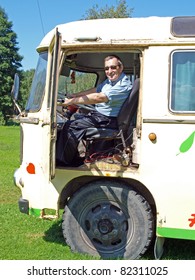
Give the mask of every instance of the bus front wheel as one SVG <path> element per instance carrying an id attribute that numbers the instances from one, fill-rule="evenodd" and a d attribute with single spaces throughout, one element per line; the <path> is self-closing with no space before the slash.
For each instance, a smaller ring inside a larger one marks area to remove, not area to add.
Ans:
<path id="1" fill-rule="evenodd" d="M 130 186 L 125 183 L 107 180 L 101 180 L 99 181 L 91 182 L 80 189 L 69 199 L 67 204 L 64 209 L 62 226 L 64 238 L 72 251 L 87 254 L 105 259 L 123 258 L 124 259 L 138 259 L 146 252 L 151 242 L 154 229 L 154 221 L 151 208 L 145 198 Z"/>

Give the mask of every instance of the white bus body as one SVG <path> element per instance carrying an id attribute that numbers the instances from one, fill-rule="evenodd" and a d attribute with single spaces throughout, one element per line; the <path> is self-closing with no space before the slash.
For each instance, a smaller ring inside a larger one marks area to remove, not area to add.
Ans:
<path id="1" fill-rule="evenodd" d="M 21 139 L 21 165 L 14 175 L 15 183 L 21 190 L 19 205 L 21 212 L 45 218 L 48 209 L 53 209 L 58 219 L 60 209 L 65 209 L 63 216 L 63 233 L 67 243 L 75 251 L 105 258 L 117 258 L 136 259 L 143 255 L 150 245 L 152 239 L 156 238 L 154 254 L 157 259 L 161 257 L 164 238 L 170 238 L 195 240 L 195 185 L 194 181 L 195 151 L 194 139 L 195 129 L 195 17 L 150 17 L 146 18 L 106 19 L 73 22 L 59 25 L 45 36 L 38 47 L 39 59 L 28 101 L 24 112 L 20 113 Z M 55 155 L 58 132 L 65 119 L 57 113 L 57 101 L 61 79 L 70 79 L 64 85 L 71 88 L 70 74 L 78 72 L 78 77 L 82 79 L 80 72 L 97 77 L 92 87 L 104 80 L 104 57 L 109 54 L 117 54 L 124 63 L 125 72 L 134 81 L 137 76 L 140 80 L 139 101 L 130 152 L 130 163 L 125 167 L 120 161 L 110 162 L 102 159 L 86 163 L 78 167 L 62 167 L 56 165 Z"/>

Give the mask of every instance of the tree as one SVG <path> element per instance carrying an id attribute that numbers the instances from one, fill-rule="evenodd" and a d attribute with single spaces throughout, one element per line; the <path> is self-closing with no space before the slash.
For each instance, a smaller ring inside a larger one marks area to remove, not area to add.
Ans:
<path id="1" fill-rule="evenodd" d="M 0 6 L 0 124 L 6 124 L 10 115 L 11 115 L 13 111 L 13 107 L 10 94 L 13 82 L 14 73 L 19 72 L 19 68 L 21 67 L 21 62 L 23 57 L 18 54 L 19 49 L 17 46 L 17 35 L 13 32 L 12 27 L 12 22 L 8 21 L 8 18 L 4 10 Z"/>
<path id="2" fill-rule="evenodd" d="M 101 8 L 99 8 L 98 4 L 97 4 L 88 10 L 87 11 L 84 16 L 83 19 L 91 19 L 110 18 L 126 18 L 131 17 L 131 16 L 133 12 L 133 8 L 128 8 L 126 1 L 127 0 L 117 0 L 118 4 L 116 7 L 112 5 L 110 7 L 106 5 L 105 7 Z"/>

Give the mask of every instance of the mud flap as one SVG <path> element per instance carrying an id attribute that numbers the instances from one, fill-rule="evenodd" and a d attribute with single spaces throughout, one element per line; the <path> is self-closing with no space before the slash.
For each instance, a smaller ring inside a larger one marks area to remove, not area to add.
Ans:
<path id="1" fill-rule="evenodd" d="M 159 260 L 161 258 L 164 251 L 164 246 L 163 248 L 165 240 L 165 239 L 166 238 L 157 236 L 155 241 L 154 250 L 154 255 L 156 260 Z"/>

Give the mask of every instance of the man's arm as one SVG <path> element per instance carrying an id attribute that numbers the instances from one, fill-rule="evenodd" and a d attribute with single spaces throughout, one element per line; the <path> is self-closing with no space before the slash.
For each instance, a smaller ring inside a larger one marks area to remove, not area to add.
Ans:
<path id="1" fill-rule="evenodd" d="M 61 103 L 62 106 L 66 107 L 70 105 L 85 104 L 94 104 L 101 103 L 109 101 L 108 100 L 107 96 L 103 93 L 102 92 L 98 93 L 97 92 L 93 93 L 94 92 L 90 92 L 87 94 L 79 96 L 76 93 L 76 96 L 72 98 L 68 99 L 65 99 L 64 103 Z"/>

